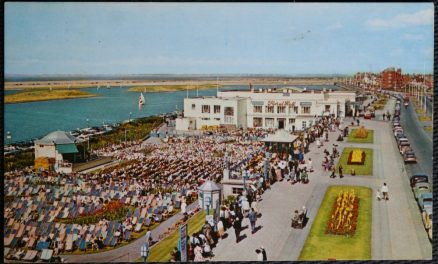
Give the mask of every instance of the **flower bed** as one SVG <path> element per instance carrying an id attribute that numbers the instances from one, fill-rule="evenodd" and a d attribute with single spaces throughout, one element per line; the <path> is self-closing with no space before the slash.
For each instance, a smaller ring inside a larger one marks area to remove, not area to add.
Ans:
<path id="1" fill-rule="evenodd" d="M 353 149 L 349 154 L 348 160 L 347 164 L 352 165 L 362 165 L 365 163 L 365 159 L 366 155 L 365 152 L 359 149 Z"/>
<path id="2" fill-rule="evenodd" d="M 351 192 L 347 192 L 347 191 L 339 193 L 333 204 L 332 211 L 330 217 L 327 222 L 327 225 L 325 233 L 327 234 L 342 235 L 354 236 L 356 229 L 357 225 L 357 221 L 359 213 L 359 198 L 355 194 L 353 189 Z"/>

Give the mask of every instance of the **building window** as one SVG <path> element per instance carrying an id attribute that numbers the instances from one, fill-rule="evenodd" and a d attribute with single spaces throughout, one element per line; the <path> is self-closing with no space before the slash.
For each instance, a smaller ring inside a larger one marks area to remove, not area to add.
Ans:
<path id="1" fill-rule="evenodd" d="M 268 127 L 273 128 L 274 126 L 274 118 L 266 118 L 265 121 L 265 126 Z"/>
<path id="2" fill-rule="evenodd" d="M 295 118 L 290 118 L 289 120 L 289 124 L 294 124 L 295 122 Z"/>
<path id="3" fill-rule="evenodd" d="M 225 107 L 224 110 L 224 115 L 227 116 L 234 116 L 234 108 L 232 107 Z"/>
<path id="4" fill-rule="evenodd" d="M 262 106 L 254 106 L 253 112 L 256 113 L 262 113 Z"/>
<path id="5" fill-rule="evenodd" d="M 210 118 L 202 118 L 202 120 L 210 120 Z"/>
<path id="6" fill-rule="evenodd" d="M 196 106 L 195 108 L 195 104 L 192 104 L 192 110 L 195 110 Z"/>
<path id="7" fill-rule="evenodd" d="M 210 105 L 202 105 L 202 113 L 210 113 Z"/>
<path id="8" fill-rule="evenodd" d="M 274 113 L 274 106 L 266 106 L 266 113 Z"/>
<path id="9" fill-rule="evenodd" d="M 277 113 L 285 113 L 286 111 L 286 106 L 278 106 L 277 109 Z"/>
<path id="10" fill-rule="evenodd" d="M 305 106 L 303 107 L 302 108 L 302 114 L 310 114 L 310 106 Z"/>
<path id="11" fill-rule="evenodd" d="M 214 113 L 220 113 L 221 109 L 221 106 L 219 105 L 214 105 Z"/>
<path id="12" fill-rule="evenodd" d="M 294 113 L 297 114 L 298 114 L 298 106 L 294 106 Z"/>
<path id="13" fill-rule="evenodd" d="M 220 118 L 214 118 L 214 120 L 219 121 L 220 121 Z"/>
<path id="14" fill-rule="evenodd" d="M 330 105 L 325 105 L 325 111 L 330 111 Z"/>
<path id="15" fill-rule="evenodd" d="M 232 189 L 232 193 L 235 194 L 241 194 L 243 192 L 243 188 L 241 188 L 233 187 Z"/>
<path id="16" fill-rule="evenodd" d="M 307 125 L 306 122 L 307 121 L 302 121 L 302 128 L 303 130 L 307 128 L 307 126 L 305 125 Z"/>
<path id="17" fill-rule="evenodd" d="M 261 127 L 263 126 L 262 122 L 262 118 L 258 118 L 257 117 L 253 118 L 253 127 Z"/>

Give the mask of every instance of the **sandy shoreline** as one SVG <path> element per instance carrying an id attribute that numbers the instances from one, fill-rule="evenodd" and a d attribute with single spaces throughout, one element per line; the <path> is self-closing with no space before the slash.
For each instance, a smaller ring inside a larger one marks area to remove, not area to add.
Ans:
<path id="1" fill-rule="evenodd" d="M 110 87 L 131 86 L 166 85 L 191 85 L 216 84 L 216 80 L 192 80 L 82 80 L 60 81 L 36 81 L 14 82 L 4 82 L 4 90 L 18 90 L 22 89 L 45 88 L 61 89 L 70 88 L 72 89 L 94 87 L 99 86 L 102 88 Z M 333 85 L 335 78 L 319 78 L 315 77 L 313 78 L 246 78 L 242 79 L 232 78 L 225 79 L 218 82 L 221 85 L 249 85 L 250 82 L 254 85 Z"/>

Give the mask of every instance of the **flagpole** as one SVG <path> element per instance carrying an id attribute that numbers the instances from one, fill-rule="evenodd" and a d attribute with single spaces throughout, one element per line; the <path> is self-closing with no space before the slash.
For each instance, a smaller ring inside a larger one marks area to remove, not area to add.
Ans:
<path id="1" fill-rule="evenodd" d="M 218 75 L 217 78 L 217 88 L 216 86 L 217 90 L 217 97 L 218 95 Z"/>

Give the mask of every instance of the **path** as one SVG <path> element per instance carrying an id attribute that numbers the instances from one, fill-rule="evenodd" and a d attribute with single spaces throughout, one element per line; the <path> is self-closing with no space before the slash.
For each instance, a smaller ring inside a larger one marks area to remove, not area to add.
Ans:
<path id="1" fill-rule="evenodd" d="M 227 230 L 229 237 L 218 243 L 217 247 L 213 249 L 215 256 L 212 260 L 217 261 L 242 261 L 256 260 L 255 249 L 261 246 L 265 247 L 269 260 L 297 260 L 318 211 L 327 187 L 331 185 L 350 185 L 367 186 L 373 189 L 373 198 L 376 190 L 385 182 L 389 185 L 391 201 L 382 201 L 378 202 L 373 199 L 372 252 L 372 259 L 376 260 L 391 259 L 430 259 L 432 255 L 431 245 L 424 230 L 421 220 L 421 216 L 409 186 L 408 177 L 391 133 L 390 122 L 360 119 L 366 128 L 374 129 L 375 140 L 373 144 L 357 144 L 345 142 L 337 142 L 340 152 L 344 147 L 361 146 L 374 149 L 374 167 L 373 176 L 348 176 L 341 178 L 329 179 L 329 172 L 323 172 L 321 165 L 324 147 L 330 150 L 339 133 L 329 133 L 330 142 L 319 150 L 313 143 L 305 159 L 312 158 L 315 171 L 309 175 L 310 183 L 306 185 L 300 184 L 291 185 L 287 182 L 277 182 L 263 195 L 263 199 L 258 206 L 263 216 L 257 220 L 257 224 L 263 227 L 252 236 L 249 225 L 249 221 L 246 217 L 241 226 L 248 226 L 240 235 L 246 237 L 236 245 L 234 229 Z M 309 222 L 303 230 L 292 229 L 290 226 L 293 209 L 300 209 L 304 204 L 308 210 Z M 388 108 L 396 102 L 389 103 Z M 346 120 L 349 124 L 352 120 Z"/>
<path id="2" fill-rule="evenodd" d="M 65 259 L 66 262 L 134 262 L 141 257 L 140 252 L 140 247 L 144 244 L 145 240 L 145 234 L 144 236 L 125 246 L 117 248 L 112 250 L 99 253 L 90 254 L 74 255 L 61 255 L 61 257 Z M 156 228 L 151 231 L 153 240 L 155 240 L 169 228 L 177 222 L 182 218 L 182 213 L 180 212 L 163 222 Z M 197 206 L 197 201 L 196 201 L 187 207 L 187 211 L 191 210 Z"/>

